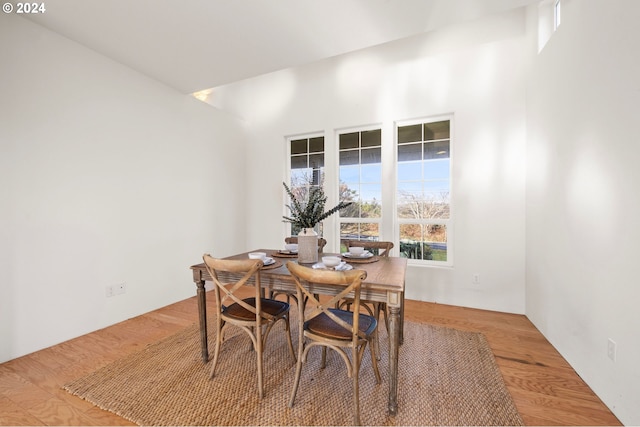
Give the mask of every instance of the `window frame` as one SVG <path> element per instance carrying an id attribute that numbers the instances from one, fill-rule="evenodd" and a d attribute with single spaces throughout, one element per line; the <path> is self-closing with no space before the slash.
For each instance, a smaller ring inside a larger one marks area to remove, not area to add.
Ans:
<path id="1" fill-rule="evenodd" d="M 561 0 L 554 0 L 553 12 L 554 20 L 554 24 L 553 28 L 555 32 L 558 29 L 561 24 Z"/>
<path id="2" fill-rule="evenodd" d="M 447 247 L 447 257 L 446 261 L 440 261 L 416 259 L 408 259 L 408 265 L 436 267 L 453 267 L 454 261 L 454 232 L 453 228 L 454 220 L 454 211 L 453 171 L 455 146 L 454 139 L 454 114 L 444 114 L 435 116 L 427 116 L 418 118 L 394 121 L 393 132 L 394 159 L 393 170 L 394 168 L 393 198 L 393 228 L 394 256 L 400 256 L 400 228 L 402 224 L 439 225 L 445 225 L 447 237 L 446 241 Z M 399 170 L 398 149 L 399 144 L 398 137 L 398 127 L 417 125 L 421 125 L 449 120 L 449 172 L 448 176 L 449 182 L 449 217 L 446 219 L 428 219 L 400 218 L 398 214 L 398 207 L 399 203 L 398 190 L 399 179 L 398 174 Z"/>
<path id="3" fill-rule="evenodd" d="M 342 248 L 342 234 L 341 229 L 343 223 L 366 224 L 377 224 L 378 228 L 378 240 L 386 240 L 383 233 L 384 225 L 384 208 L 385 204 L 383 187 L 384 185 L 383 171 L 385 162 L 383 149 L 385 144 L 385 127 L 380 123 L 375 124 L 337 129 L 335 131 L 335 151 L 336 155 L 335 168 L 336 192 L 339 199 L 340 187 L 341 183 L 340 178 L 340 151 L 340 135 L 359 132 L 360 133 L 372 131 L 380 131 L 380 184 L 381 190 L 379 204 L 380 202 L 380 215 L 377 217 L 345 217 L 338 213 L 336 221 L 337 226 L 335 232 L 340 242 L 338 247 Z M 360 155 L 364 147 L 359 143 L 357 149 Z M 359 157 L 359 165 L 362 166 L 361 157 Z M 361 179 L 358 183 L 362 184 Z"/>
<path id="4" fill-rule="evenodd" d="M 408 265 L 427 267 L 450 268 L 454 266 L 454 236 L 455 194 L 454 190 L 455 148 L 455 118 L 453 112 L 439 115 L 427 116 L 412 119 L 392 120 L 370 125 L 347 127 L 333 130 L 333 140 L 323 131 L 297 134 L 285 137 L 287 162 L 285 173 L 285 182 L 291 183 L 292 174 L 291 163 L 291 144 L 294 140 L 324 137 L 322 176 L 330 204 L 339 201 L 340 181 L 340 150 L 339 135 L 348 133 L 381 130 L 381 168 L 382 174 L 380 208 L 380 217 L 364 218 L 343 217 L 337 214 L 328 219 L 327 229 L 322 224 L 317 230 L 320 235 L 324 235 L 336 241 L 332 244 L 338 250 L 341 246 L 341 224 L 346 223 L 378 223 L 378 240 L 394 242 L 391 256 L 400 256 L 400 226 L 407 223 L 434 224 L 442 224 L 446 226 L 447 257 L 446 261 L 439 261 L 415 259 L 408 259 Z M 445 220 L 441 219 L 401 219 L 398 215 L 398 127 L 419 124 L 430 123 L 449 120 L 449 218 Z M 291 224 L 284 223 L 285 237 L 291 235 Z M 289 215 L 287 208 L 283 206 L 283 215 Z M 287 197 L 283 190 L 283 200 L 287 203 Z"/>
<path id="5" fill-rule="evenodd" d="M 295 141 L 305 139 L 310 140 L 316 138 L 323 138 L 323 146 L 322 155 L 323 159 L 319 177 L 319 185 L 323 184 L 326 173 L 327 165 L 326 163 L 327 159 L 327 140 L 324 132 L 312 132 L 308 133 L 286 136 L 285 138 L 286 158 L 287 158 L 285 183 L 286 181 L 293 191 L 291 159 L 296 154 L 292 154 L 292 142 Z M 283 215 L 289 217 L 290 213 L 288 209 L 285 205 L 289 204 L 290 202 L 286 193 L 283 188 Z M 293 224 L 284 221 L 285 237 L 298 235 L 293 233 Z M 315 230 L 320 236 L 323 235 L 323 224 L 317 224 Z M 320 153 L 310 151 L 309 142 L 308 142 L 306 154 L 307 157 L 315 153 Z M 313 169 L 308 167 L 308 169 Z"/>

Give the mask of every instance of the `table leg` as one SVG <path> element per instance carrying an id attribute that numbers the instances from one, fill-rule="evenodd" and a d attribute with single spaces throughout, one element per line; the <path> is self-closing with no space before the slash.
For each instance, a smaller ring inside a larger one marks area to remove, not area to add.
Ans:
<path id="1" fill-rule="evenodd" d="M 389 387 L 388 410 L 389 414 L 393 416 L 397 415 L 398 403 L 397 399 L 398 381 L 398 362 L 399 346 L 401 338 L 400 333 L 400 316 L 401 306 L 394 306 L 389 307 L 390 315 L 389 321 L 390 325 L 389 348 Z"/>
<path id="2" fill-rule="evenodd" d="M 208 350 L 207 327 L 206 300 L 205 281 L 196 281 L 197 291 L 197 296 L 199 316 L 199 320 L 201 343 L 202 358 L 204 363 L 207 363 L 208 359 Z"/>

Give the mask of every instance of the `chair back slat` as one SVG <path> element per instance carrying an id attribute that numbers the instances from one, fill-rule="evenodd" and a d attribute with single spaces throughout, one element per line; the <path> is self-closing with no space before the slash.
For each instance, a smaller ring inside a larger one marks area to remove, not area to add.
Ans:
<path id="1" fill-rule="evenodd" d="M 377 253 L 378 256 L 383 257 L 388 257 L 391 250 L 394 246 L 393 242 L 387 241 L 379 241 L 357 240 L 343 240 L 342 242 L 348 250 L 351 247 L 363 247 L 367 250 L 372 250 Z"/>
<path id="2" fill-rule="evenodd" d="M 217 259 L 206 253 L 203 257 L 206 268 L 211 277 L 215 287 L 214 290 L 216 298 L 216 302 L 220 307 L 229 305 L 236 303 L 256 315 L 256 320 L 259 322 L 261 318 L 271 319 L 274 317 L 269 314 L 261 311 L 260 284 L 260 270 L 264 264 L 262 260 L 246 259 L 248 260 L 231 260 Z M 256 297 L 255 306 L 251 305 L 244 301 L 244 298 L 238 296 L 237 294 L 244 286 L 254 286 L 256 291 Z M 226 283 L 220 280 L 218 272 L 240 273 L 244 273 L 242 277 L 233 283 Z M 251 285 L 247 282 L 255 275 L 255 283 Z"/>
<path id="3" fill-rule="evenodd" d="M 363 270 L 335 271 L 314 269 L 302 266 L 293 262 L 288 262 L 287 267 L 293 276 L 298 292 L 298 301 L 307 301 L 301 309 L 301 314 L 305 320 L 310 320 L 323 313 L 333 321 L 353 334 L 364 338 L 364 334 L 359 329 L 359 317 L 360 295 L 362 282 L 368 274 Z M 335 307 L 336 303 L 352 293 L 353 302 L 353 323 L 349 324 L 334 314 L 331 310 Z M 323 304 L 311 290 L 314 284 L 345 286 L 342 290 Z"/>

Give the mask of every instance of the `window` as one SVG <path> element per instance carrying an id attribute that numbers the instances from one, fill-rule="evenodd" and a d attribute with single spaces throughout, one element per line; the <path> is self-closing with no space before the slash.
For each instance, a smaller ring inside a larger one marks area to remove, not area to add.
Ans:
<path id="1" fill-rule="evenodd" d="M 337 229 L 327 230 L 317 229 L 318 233 L 342 240 L 389 240 L 394 242 L 393 255 L 408 258 L 412 264 L 452 266 L 452 203 L 451 170 L 452 116 L 440 116 L 378 125 L 337 131 L 329 149 L 337 153 L 337 160 L 326 168 L 332 182 L 338 184 L 338 192 L 332 195 L 338 199 L 328 203 L 353 202 L 348 208 L 342 210 L 335 216 Z M 325 139 L 320 134 L 289 139 L 290 157 L 291 189 L 304 196 L 310 186 L 323 185 L 325 169 Z M 329 242 L 337 249 L 337 242 Z M 290 230 L 294 234 L 300 230 Z"/>
<path id="2" fill-rule="evenodd" d="M 561 23 L 561 4 L 560 0 L 555 0 L 554 7 L 554 31 L 558 28 Z"/>
<path id="3" fill-rule="evenodd" d="M 538 5 L 538 54 L 542 51 L 544 47 L 561 24 L 561 0 L 542 0 Z"/>
<path id="4" fill-rule="evenodd" d="M 340 239 L 356 239 L 379 240 L 380 234 L 382 191 L 382 149 L 381 128 L 363 130 L 338 133 L 339 163 L 339 201 L 354 202 L 350 207 L 341 211 L 339 215 L 340 231 Z"/>
<path id="5" fill-rule="evenodd" d="M 290 162 L 289 161 L 290 173 L 290 188 L 293 193 L 303 195 L 309 192 L 309 186 L 317 186 L 322 185 L 324 170 L 324 155 L 325 149 L 324 136 L 320 135 L 313 136 L 289 138 L 288 142 Z M 300 230 L 292 226 L 290 231 L 290 235 L 297 235 Z M 317 232 L 322 233 L 318 228 Z M 321 227 L 320 223 L 317 227 Z"/>
<path id="6" fill-rule="evenodd" d="M 448 231 L 451 217 L 450 152 L 450 119 L 439 121 L 421 121 L 401 124 L 397 126 L 397 163 L 396 214 L 400 256 L 437 263 L 450 264 Z"/>

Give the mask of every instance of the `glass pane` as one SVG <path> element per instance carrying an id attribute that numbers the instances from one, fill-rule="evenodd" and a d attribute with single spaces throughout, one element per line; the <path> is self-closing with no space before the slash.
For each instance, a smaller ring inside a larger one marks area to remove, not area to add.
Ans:
<path id="1" fill-rule="evenodd" d="M 424 124 L 424 141 L 442 139 L 450 139 L 450 121 L 446 120 L 448 121 L 443 121 Z"/>
<path id="2" fill-rule="evenodd" d="M 360 218 L 377 218 L 381 217 L 381 184 L 361 184 L 361 193 Z"/>
<path id="3" fill-rule="evenodd" d="M 450 175 L 449 174 L 449 159 L 441 160 L 424 161 L 424 180 L 448 180 Z"/>
<path id="4" fill-rule="evenodd" d="M 380 233 L 379 232 L 379 223 L 360 223 L 360 231 L 359 235 L 358 240 L 363 240 L 378 241 Z"/>
<path id="5" fill-rule="evenodd" d="M 315 169 L 315 168 L 311 170 L 311 177 L 310 182 L 312 185 L 317 187 L 320 186 L 323 181 L 323 178 L 322 169 Z"/>
<path id="6" fill-rule="evenodd" d="M 324 151 L 324 137 L 317 137 L 313 138 L 309 138 L 309 152 L 313 153 L 322 152 Z"/>
<path id="7" fill-rule="evenodd" d="M 430 256 L 422 259 L 430 259 L 436 261 L 447 261 L 447 229 L 445 224 L 432 224 L 424 226 L 424 238 L 425 246 L 423 250 L 423 256 Z"/>
<path id="8" fill-rule="evenodd" d="M 450 158 L 450 153 L 449 140 L 439 141 L 424 144 L 424 159 L 435 159 Z"/>
<path id="9" fill-rule="evenodd" d="M 339 156 L 339 162 L 340 166 L 345 165 L 350 165 L 359 164 L 359 151 L 357 150 L 354 150 L 350 151 L 340 151 Z"/>
<path id="10" fill-rule="evenodd" d="M 360 184 L 360 192 L 361 190 L 360 198 L 362 200 L 376 200 L 379 202 L 381 199 L 381 184 Z"/>
<path id="11" fill-rule="evenodd" d="M 341 183 L 340 188 L 340 201 L 347 202 L 353 202 L 352 205 L 340 211 L 340 217 L 350 217 L 354 218 L 359 216 L 359 209 L 358 202 L 360 197 L 359 194 L 359 183 Z"/>
<path id="12" fill-rule="evenodd" d="M 398 218 L 407 219 L 419 219 L 422 217 L 422 213 L 423 203 L 422 199 L 416 198 L 407 198 L 397 203 Z"/>
<path id="13" fill-rule="evenodd" d="M 352 132 L 354 133 L 339 134 L 339 149 L 341 150 L 346 149 L 359 148 L 359 132 Z"/>
<path id="14" fill-rule="evenodd" d="M 422 207 L 424 199 L 422 186 L 422 182 L 399 183 L 397 197 L 397 214 L 399 218 L 422 218 Z"/>
<path id="15" fill-rule="evenodd" d="M 399 231 L 399 249 L 401 257 L 412 259 L 422 259 L 422 246 L 423 226 L 418 224 L 400 224 Z"/>
<path id="16" fill-rule="evenodd" d="M 340 182 L 357 183 L 360 179 L 360 167 L 356 165 L 357 166 L 340 166 L 339 173 L 339 178 Z"/>
<path id="17" fill-rule="evenodd" d="M 353 218 L 358 217 L 359 213 L 359 207 L 357 202 L 359 198 L 358 193 L 356 190 L 358 188 L 358 184 L 352 184 L 351 188 L 348 184 L 341 183 L 339 189 L 339 202 L 352 202 L 353 204 L 346 208 L 339 211 L 339 216 L 345 218 Z"/>
<path id="18" fill-rule="evenodd" d="M 431 219 L 449 219 L 450 215 L 450 206 L 448 200 L 443 200 L 442 198 L 436 197 L 437 198 L 427 199 L 423 203 L 422 210 L 423 208 L 423 217 Z"/>
<path id="19" fill-rule="evenodd" d="M 341 223 L 340 228 L 340 238 L 341 240 L 358 238 L 359 234 L 359 223 Z"/>
<path id="20" fill-rule="evenodd" d="M 403 162 L 397 164 L 398 176 L 398 181 L 418 180 L 422 179 L 422 166 L 421 162 Z"/>
<path id="21" fill-rule="evenodd" d="M 409 142 L 413 142 L 422 141 L 422 125 L 418 124 L 414 125 L 398 127 L 398 144 L 401 144 Z"/>
<path id="22" fill-rule="evenodd" d="M 381 171 L 381 164 L 372 164 L 368 165 L 364 165 L 360 167 L 361 174 L 361 178 L 360 178 L 362 182 L 373 182 L 380 183 L 382 178 Z"/>
<path id="23" fill-rule="evenodd" d="M 316 169 L 324 167 L 324 154 L 311 154 L 313 155 L 309 155 L 309 166 L 312 168 Z"/>
<path id="24" fill-rule="evenodd" d="M 300 154 L 307 153 L 307 139 L 301 139 L 299 140 L 292 140 L 291 143 L 291 153 L 292 155 L 296 154 Z"/>
<path id="25" fill-rule="evenodd" d="M 422 160 L 422 144 L 412 144 L 408 145 L 398 146 L 398 162 L 409 161 Z"/>
<path id="26" fill-rule="evenodd" d="M 398 193 L 400 200 L 406 197 L 417 198 L 422 198 L 423 192 L 423 185 L 421 181 L 417 182 L 404 182 L 398 183 Z"/>
<path id="27" fill-rule="evenodd" d="M 424 182 L 425 199 L 430 200 L 435 200 L 440 201 L 449 200 L 449 193 L 450 193 L 448 184 L 450 183 L 446 180 L 442 181 L 428 181 Z"/>
<path id="28" fill-rule="evenodd" d="M 342 223 L 340 229 L 340 240 L 368 240 L 375 241 L 379 240 L 379 223 Z"/>
<path id="29" fill-rule="evenodd" d="M 381 205 L 379 201 L 375 200 L 370 200 L 361 202 L 360 211 L 360 218 L 381 218 Z"/>
<path id="30" fill-rule="evenodd" d="M 371 148 L 367 149 L 361 149 L 361 164 L 381 163 L 381 148 Z"/>
<path id="31" fill-rule="evenodd" d="M 446 225 L 442 224 L 421 225 L 419 224 L 400 224 L 400 249 L 399 247 L 401 257 L 412 259 L 417 259 L 439 261 L 447 261 L 447 244 Z"/>
<path id="32" fill-rule="evenodd" d="M 307 161 L 307 157 L 308 156 L 305 155 L 301 156 L 292 156 L 291 159 L 291 169 L 300 169 L 305 168 L 305 170 L 308 166 Z"/>
<path id="33" fill-rule="evenodd" d="M 345 208 L 339 211 L 339 216 L 342 218 L 358 218 L 360 210 L 359 211 L 360 205 L 356 198 L 355 200 L 351 199 L 352 200 L 346 200 L 353 202 L 352 204 Z"/>
<path id="34" fill-rule="evenodd" d="M 380 128 L 375 130 L 367 131 L 363 131 L 361 134 L 361 147 L 366 147 L 381 146 L 381 132 Z"/>
<path id="35" fill-rule="evenodd" d="M 298 186 L 303 185 L 307 182 L 309 177 L 311 173 L 311 169 L 303 168 L 301 169 L 291 169 L 291 186 Z"/>

